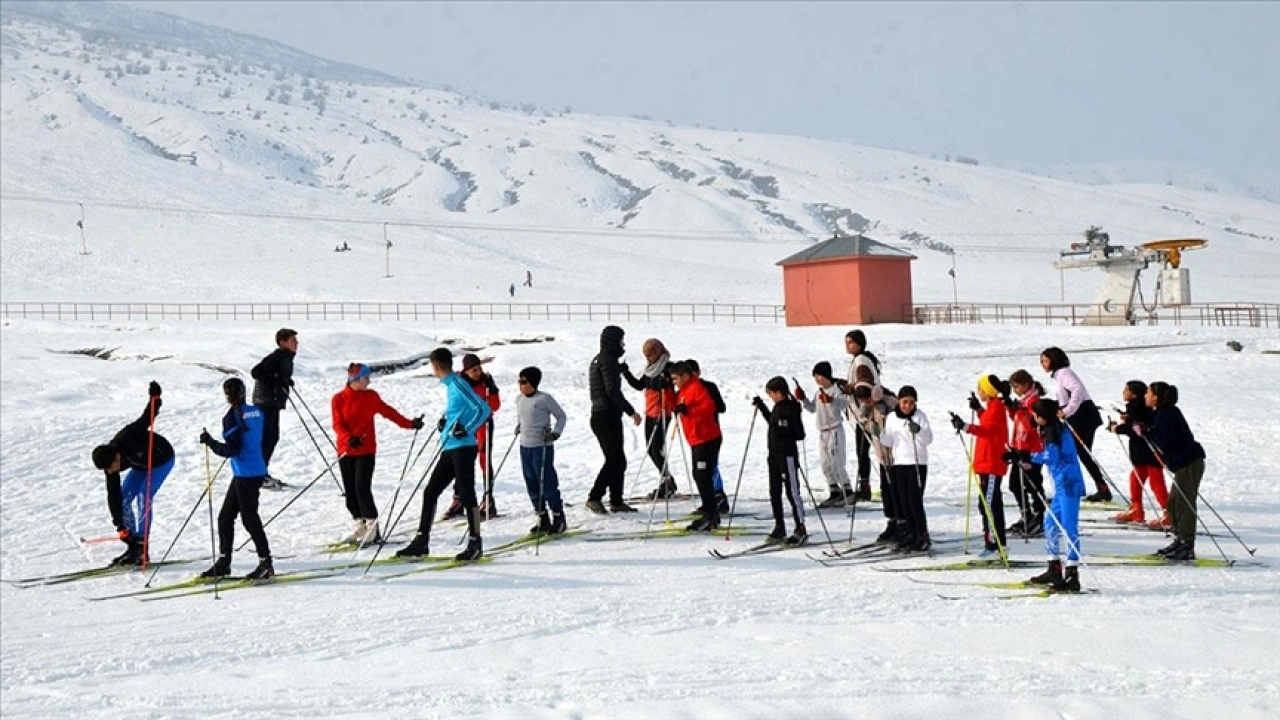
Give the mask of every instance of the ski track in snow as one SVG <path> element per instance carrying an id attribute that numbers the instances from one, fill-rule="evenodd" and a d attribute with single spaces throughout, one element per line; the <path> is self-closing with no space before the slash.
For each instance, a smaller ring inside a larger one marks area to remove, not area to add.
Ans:
<path id="1" fill-rule="evenodd" d="M 1203 491 L 1268 566 L 1221 569 L 1086 566 L 1082 579 L 1098 596 L 999 601 L 993 589 L 921 585 L 868 566 L 823 567 L 794 552 L 716 562 L 705 550 L 742 548 L 758 539 L 688 538 L 600 543 L 569 539 L 499 557 L 489 564 L 376 582 L 352 570 L 341 577 L 155 602 L 88 602 L 83 598 L 141 587 L 140 577 L 118 577 L 40 588 L 0 587 L 3 652 L 0 710 L 6 717 L 296 717 L 327 716 L 605 718 L 937 717 L 1126 718 L 1272 717 L 1280 705 L 1275 557 L 1280 549 L 1274 482 L 1279 464 L 1267 450 L 1280 428 L 1262 408 L 1276 407 L 1274 332 L 1244 329 L 951 327 L 876 326 L 868 331 L 889 385 L 915 384 L 936 431 L 927 499 L 934 536 L 963 534 L 964 462 L 960 444 L 945 428 L 947 409 L 960 410 L 977 374 L 1027 368 L 1040 379 L 1036 357 L 1045 345 L 1061 344 L 1104 410 L 1130 377 L 1170 380 L 1209 459 Z M 194 362 L 248 369 L 268 348 L 275 323 L 72 323 L 5 321 L 0 328 L 0 431 L 4 436 L 0 561 L 5 579 L 93 566 L 119 552 L 115 543 L 78 548 L 75 538 L 110 532 L 100 477 L 88 462 L 88 451 L 143 409 L 148 379 L 163 383 L 166 401 L 156 425 L 178 449 L 178 464 L 157 498 L 154 552 L 162 551 L 200 494 L 205 475 L 196 435 L 222 417 L 221 375 Z M 536 362 L 571 420 L 556 457 L 571 523 L 603 532 L 643 530 L 648 514 L 597 518 L 580 507 L 600 461 L 587 425 L 585 369 L 596 346 L 597 325 L 493 323 L 433 329 L 394 323 L 303 325 L 296 377 L 306 403 L 327 424 L 329 395 L 340 389 L 345 362 L 409 358 L 448 336 L 476 344 L 539 332 L 555 336 L 550 343 L 491 347 L 491 370 L 510 404 L 517 369 Z M 808 369 L 820 358 L 846 369 L 838 329 L 625 324 L 632 366 L 644 337 L 661 336 L 676 357 L 695 356 L 729 402 L 721 471 L 732 490 L 751 414 L 745 398 L 774 373 L 809 381 Z M 324 477 L 267 531 L 282 571 L 332 564 L 316 547 L 346 532 L 349 522 L 332 480 Z M 373 389 L 406 414 L 439 413 L 443 393 L 422 368 L 374 378 Z M 521 535 L 531 522 L 514 452 L 497 483 L 501 517 L 485 525 L 487 546 Z M 297 484 L 314 478 L 323 466 L 291 411 L 272 472 Z M 385 518 L 412 434 L 381 422 L 375 492 Z M 1148 552 L 1166 543 L 1162 535 L 1093 526 L 1083 527 L 1085 554 Z M 764 428 L 759 426 L 750 448 L 740 496 L 764 498 Z M 208 558 L 208 511 L 201 506 L 173 556 Z M 634 484 L 642 437 L 628 430 L 628 492 L 649 490 L 657 476 L 648 462 Z M 1127 492 L 1122 447 L 1101 432 L 1094 450 Z M 743 499 L 734 527 L 764 527 L 767 503 Z M 453 552 L 461 529 L 446 522 L 434 533 L 433 553 Z M 864 543 L 882 528 L 878 511 L 861 510 L 854 533 Z M 956 573 L 956 580 L 1018 580 L 1034 571 Z M 1187 347 L 1090 353 L 1087 348 L 1166 343 L 1203 343 Z M 1010 540 L 1013 557 L 1041 560 L 1041 541 Z M 114 361 L 48 351 L 117 346 Z M 511 404 L 498 413 L 498 453 L 511 441 Z M 208 560 L 161 570 L 158 582 L 186 578 Z M 830 511 L 823 515 L 839 540 L 848 533 L 848 517 Z M 948 562 L 962 557 L 957 547 L 943 545 L 935 558 L 894 564 Z M 291 495 L 264 493 L 264 518 Z M 1219 540 L 1229 556 L 1248 559 L 1226 535 Z M 253 564 L 248 548 L 235 557 L 238 572 Z M 1199 556 L 1218 557 L 1211 541 L 1200 539 Z M 826 496 L 819 471 L 811 465 L 815 495 Z M 399 531 L 416 521 L 419 505 L 413 502 Z M 972 596 L 973 600 L 941 601 L 939 591 Z M 674 459 L 676 477 L 688 487 L 683 461 Z M 1225 348 L 1227 338 L 1246 344 L 1241 354 Z M 672 504 L 674 518 L 693 506 Z M 405 483 L 401 503 L 423 465 Z"/>

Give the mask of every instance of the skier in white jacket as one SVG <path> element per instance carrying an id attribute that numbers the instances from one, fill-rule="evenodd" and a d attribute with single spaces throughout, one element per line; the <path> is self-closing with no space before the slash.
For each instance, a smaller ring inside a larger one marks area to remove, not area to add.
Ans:
<path id="1" fill-rule="evenodd" d="M 896 409 L 887 414 L 879 439 L 891 457 L 890 484 L 895 495 L 897 549 L 904 552 L 927 551 L 931 545 L 923 502 L 923 493 L 927 478 L 928 448 L 933 438 L 928 418 L 917 406 L 917 393 L 914 387 L 906 385 L 897 392 L 898 404 Z"/>
<path id="2" fill-rule="evenodd" d="M 844 419 L 848 411 L 848 401 L 846 395 L 834 384 L 832 367 L 829 362 L 823 361 L 816 364 L 811 372 L 819 390 L 813 401 L 808 398 L 802 388 L 797 384 L 794 394 L 805 410 L 815 414 L 819 433 L 819 448 L 821 468 L 829 487 L 829 497 L 818 506 L 822 508 L 846 507 L 854 502 L 854 492 L 847 469 L 846 438 L 844 427 Z"/>

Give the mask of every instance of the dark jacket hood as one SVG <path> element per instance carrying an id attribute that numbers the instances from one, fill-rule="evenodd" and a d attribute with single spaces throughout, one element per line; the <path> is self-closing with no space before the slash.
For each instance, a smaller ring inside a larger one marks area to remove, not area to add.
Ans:
<path id="1" fill-rule="evenodd" d="M 600 337 L 600 349 L 602 353 L 608 354 L 620 358 L 624 354 L 622 343 L 625 333 L 620 327 L 611 325 L 605 327 L 602 331 Z"/>

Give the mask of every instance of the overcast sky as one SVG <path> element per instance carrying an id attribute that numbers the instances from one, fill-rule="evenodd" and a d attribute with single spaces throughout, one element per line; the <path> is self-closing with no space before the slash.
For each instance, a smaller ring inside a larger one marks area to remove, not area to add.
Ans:
<path id="1" fill-rule="evenodd" d="M 147 2 L 133 4 L 273 39 L 320 56 L 501 100 L 608 115 L 645 115 L 691 125 L 842 139 L 879 147 L 969 155 L 990 163 L 1156 160 L 1225 168 L 1280 169 L 1280 3 L 1119 3 L 1046 4 L 567 3 Z"/>

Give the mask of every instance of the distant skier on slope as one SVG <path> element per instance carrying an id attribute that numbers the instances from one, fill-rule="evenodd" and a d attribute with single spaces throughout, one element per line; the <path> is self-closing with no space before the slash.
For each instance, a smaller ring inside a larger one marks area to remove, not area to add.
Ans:
<path id="1" fill-rule="evenodd" d="M 119 536 L 126 546 L 126 551 L 112 561 L 111 565 L 140 565 L 146 563 L 146 542 L 150 529 L 153 499 L 174 466 L 174 451 L 168 440 L 154 431 L 152 423 L 162 404 L 160 384 L 152 380 L 148 386 L 149 402 L 141 416 L 118 432 L 108 444 L 98 446 L 91 452 L 94 467 L 105 472 L 108 508 Z M 120 473 L 126 469 L 127 473 L 122 484 Z"/>

